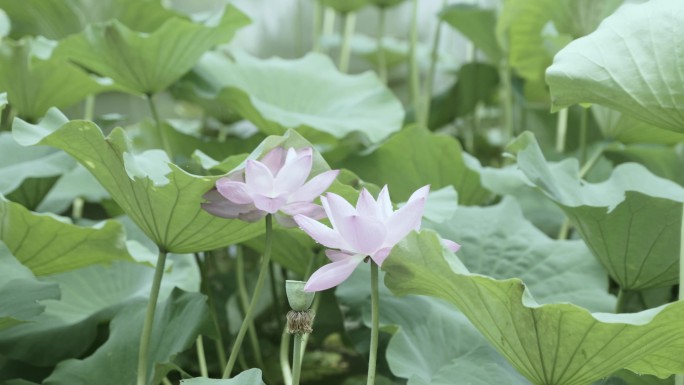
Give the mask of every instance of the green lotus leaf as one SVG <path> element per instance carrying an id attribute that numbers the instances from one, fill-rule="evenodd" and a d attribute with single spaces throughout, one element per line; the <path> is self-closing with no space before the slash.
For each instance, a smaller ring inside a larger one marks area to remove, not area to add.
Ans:
<path id="1" fill-rule="evenodd" d="M 406 1 L 407 0 L 369 0 L 369 3 L 378 7 L 383 8 L 387 8 L 396 6 Z"/>
<path id="2" fill-rule="evenodd" d="M 26 39 L 17 42 L 5 40 L 0 47 L 0 91 L 7 91 L 9 104 L 19 117 L 31 120 L 36 120 L 40 118 L 52 107 L 68 107 L 82 100 L 88 95 L 105 91 L 114 88 L 104 80 L 96 78 L 88 74 L 74 64 L 55 54 L 56 43 L 42 39 L 36 40 Z"/>
<path id="3" fill-rule="evenodd" d="M 502 57 L 501 48 L 496 36 L 497 14 L 495 9 L 482 7 L 472 4 L 455 4 L 447 7 L 442 10 L 439 15 L 442 20 L 465 36 L 494 63 L 499 63 Z"/>
<path id="4" fill-rule="evenodd" d="M 346 13 L 355 12 L 359 10 L 368 4 L 370 0 L 316 0 L 321 2 L 324 5 L 331 8 L 340 13 Z"/>
<path id="5" fill-rule="evenodd" d="M 196 378 L 181 380 L 180 384 L 185 385 L 265 385 L 262 379 L 262 374 L 260 369 L 249 369 L 230 379 L 218 379 L 200 378 Z"/>
<path id="6" fill-rule="evenodd" d="M 92 227 L 82 227 L 70 224 L 65 220 L 49 214 L 36 214 L 18 204 L 8 201 L 0 195 L 0 241 L 4 242 L 15 257 L 36 275 L 41 276 L 67 271 L 94 264 L 108 263 L 115 260 L 132 260 L 125 243 L 125 234 L 121 225 L 115 221 L 106 221 Z"/>
<path id="7" fill-rule="evenodd" d="M 44 301 L 45 312 L 28 322 L 0 332 L 0 352 L 10 358 L 40 366 L 54 365 L 66 359 L 80 357 L 91 347 L 98 334 L 98 325 L 109 321 L 124 308 L 144 302 L 149 294 L 149 286 L 154 274 L 154 269 L 148 265 L 129 262 L 114 262 L 110 266 L 98 265 L 45 277 L 42 282 L 47 285 L 58 285 L 61 290 L 61 299 Z M 160 291 L 160 301 L 167 299 L 175 286 L 184 290 L 197 291 L 199 286 L 199 273 L 193 260 L 186 256 L 170 255 L 169 260 Z M 131 337 L 138 338 L 139 333 Z M 142 319 L 138 326 L 142 325 Z"/>
<path id="8" fill-rule="evenodd" d="M 296 129 L 314 142 L 345 138 L 350 135 L 360 135 L 371 143 L 377 143 L 402 127 L 404 112 L 401 103 L 385 85 L 371 72 L 358 75 L 348 75 L 340 73 L 330 59 L 320 54 L 309 54 L 298 60 L 287 60 L 276 58 L 261 60 L 242 53 L 236 53 L 234 62 L 216 51 L 205 54 L 193 71 L 201 81 L 197 86 L 205 89 L 207 93 L 216 95 L 225 105 L 253 123 L 258 129 L 267 134 L 282 134 L 288 128 Z"/>
<path id="9" fill-rule="evenodd" d="M 179 18 L 168 19 L 155 31 L 148 33 L 138 32 L 116 20 L 102 24 L 90 25 L 82 32 L 64 39 L 56 50 L 55 54 L 68 59 L 94 72 L 112 79 L 118 84 L 140 94 L 154 94 L 165 89 L 189 70 L 207 50 L 219 44 L 228 42 L 237 30 L 249 23 L 249 19 L 237 9 L 228 5 L 222 13 L 202 24 Z"/>
<path id="10" fill-rule="evenodd" d="M 607 158 L 617 163 L 634 162 L 642 164 L 653 173 L 661 177 L 677 182 L 679 185 L 684 186 L 684 174 L 681 167 L 684 163 L 684 144 L 680 144 L 673 146 L 657 146 L 646 144 L 641 144 L 623 145 L 617 144 L 608 146 L 604 152 Z"/>
<path id="11" fill-rule="evenodd" d="M 464 153 L 456 139 L 444 135 L 434 134 L 415 125 L 405 129 L 394 135 L 368 155 L 351 157 L 344 162 L 343 166 L 353 171 L 365 180 L 380 186 L 387 184 L 392 195 L 393 201 L 405 201 L 417 189 L 429 183 L 434 191 L 450 185 L 458 192 L 459 203 L 467 205 L 477 204 L 488 200 L 491 194 L 480 185 L 479 165 L 475 159 Z"/>
<path id="12" fill-rule="evenodd" d="M 11 36 L 16 39 L 26 36 L 44 36 L 50 39 L 58 40 L 82 31 L 89 24 L 116 19 L 134 30 L 142 32 L 151 32 L 158 28 L 163 22 L 172 17 L 183 16 L 178 13 L 164 7 L 160 0 L 30 0 L 19 2 L 8 0 L 0 0 L 0 7 L 8 14 L 12 21 Z"/>
<path id="13" fill-rule="evenodd" d="M 508 48 L 510 64 L 523 78 L 533 81 L 543 80 L 544 71 L 549 66 L 556 51 L 572 40 L 592 32 L 606 16 L 610 15 L 624 0 L 615 0 L 595 1 L 591 0 L 506 0 L 497 27 L 497 33 L 501 42 Z"/>
<path id="14" fill-rule="evenodd" d="M 137 355 L 131 352 L 131 347 L 137 347 L 141 333 L 147 300 L 138 300 L 123 308 L 112 320 L 109 326 L 109 339 L 91 355 L 83 359 L 70 359 L 59 364 L 55 370 L 44 382 L 57 385 L 89 385 L 94 384 L 111 385 L 134 384 L 137 376 Z M 172 363 L 175 356 L 192 345 L 199 334 L 209 331 L 210 320 L 205 296 L 198 293 L 188 293 L 175 288 L 167 299 L 159 303 L 152 331 L 150 346 L 150 358 L 147 370 L 149 375 L 147 385 L 158 384 L 174 367 Z"/>
<path id="15" fill-rule="evenodd" d="M 608 139 L 614 139 L 625 144 L 653 144 L 674 145 L 684 141 L 684 133 L 674 132 L 657 127 L 628 115 L 619 112 L 615 110 L 598 105 L 593 105 L 591 111 L 604 137 Z"/>
<path id="16" fill-rule="evenodd" d="M 58 285 L 54 283 L 38 281 L 32 272 L 18 261 L 11 253 L 4 243 L 0 240 L 0 295 L 3 299 L 0 305 L 0 331 L 21 323 L 32 320 L 44 311 L 45 306 L 39 302 L 49 299 L 56 299 L 60 297 L 60 291 Z"/>
<path id="17" fill-rule="evenodd" d="M 684 11 L 684 3 L 674 0 L 656 0 L 640 4 L 628 4 L 606 19 L 596 31 L 585 38 L 574 42 L 558 53 L 547 73 L 547 82 L 550 87 L 553 104 L 557 109 L 577 103 L 595 103 L 609 107 L 664 129 L 684 133 L 684 120 L 681 107 L 684 102 L 684 93 L 675 91 L 684 86 L 681 74 L 682 49 L 675 39 L 652 39 L 656 35 L 678 36 L 684 33 L 684 25 L 679 17 Z"/>
<path id="18" fill-rule="evenodd" d="M 519 167 L 531 182 L 563 210 L 593 253 L 623 290 L 634 290 L 671 285 L 678 282 L 678 269 L 682 204 L 684 200 L 684 188 L 671 181 L 657 177 L 640 165 L 632 163 L 619 165 L 607 181 L 595 184 L 586 183 L 580 180 L 577 162 L 573 159 L 566 161 L 567 167 L 551 172 L 533 135 L 527 131 L 509 145 L 508 150 L 516 155 Z"/>
<path id="19" fill-rule="evenodd" d="M 581 240 L 556 240 L 549 238 L 523 217 L 520 207 L 512 198 L 506 198 L 499 205 L 486 207 L 460 207 L 450 220 L 438 224 L 427 221 L 423 227 L 434 229 L 444 238 L 453 240 L 462 246 L 458 254 L 466 267 L 473 273 L 485 275 L 498 279 L 519 278 L 525 282 L 537 301 L 544 304 L 548 303 L 569 302 L 586 308 L 592 311 L 611 312 L 615 307 L 615 297 L 605 292 L 609 284 L 605 271 Z"/>
<path id="20" fill-rule="evenodd" d="M 684 352 L 684 303 L 680 302 L 634 314 L 593 313 L 572 304 L 538 304 L 519 279 L 498 280 L 469 272 L 454 255 L 443 248 L 440 238 L 433 231 L 425 230 L 420 233 L 413 233 L 397 245 L 383 264 L 386 285 L 397 295 L 417 294 L 437 297 L 457 306 L 472 323 L 509 362 L 534 385 L 585 385 L 606 377 L 623 367 L 640 374 L 649 374 L 664 378 L 676 373 L 684 372 L 684 364 L 678 359 Z"/>
<path id="21" fill-rule="evenodd" d="M 17 141 L 24 145 L 50 145 L 63 150 L 75 158 L 92 173 L 117 203 L 149 237 L 161 248 L 169 252 L 182 253 L 210 250 L 239 242 L 260 234 L 262 227 L 258 223 L 250 224 L 237 220 L 228 220 L 211 215 L 201 209 L 202 196 L 213 187 L 218 177 L 191 175 L 170 162 L 166 154 L 159 150 L 152 150 L 139 154 L 132 154 L 130 142 L 123 129 L 117 127 L 106 139 L 97 125 L 87 121 L 73 121 L 66 123 L 56 130 L 40 125 L 32 125 L 22 121 L 16 121 L 13 132 Z M 53 118 L 61 113 L 51 109 L 49 116 Z"/>

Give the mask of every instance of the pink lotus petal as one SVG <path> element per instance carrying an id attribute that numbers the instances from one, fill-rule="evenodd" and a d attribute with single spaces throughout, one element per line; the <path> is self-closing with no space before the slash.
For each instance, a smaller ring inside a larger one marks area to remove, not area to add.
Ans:
<path id="1" fill-rule="evenodd" d="M 355 208 L 339 195 L 332 193 L 327 193 L 325 197 L 321 196 L 321 201 L 329 219 L 333 227 L 337 229 L 342 218 L 357 214 Z"/>
<path id="2" fill-rule="evenodd" d="M 265 196 L 261 194 L 253 194 L 254 204 L 257 208 L 264 211 L 268 213 L 274 214 L 279 211 L 282 206 L 286 204 L 287 198 L 285 194 L 275 197 L 271 197 Z"/>
<path id="3" fill-rule="evenodd" d="M 324 191 L 328 189 L 338 175 L 340 170 L 331 170 L 322 173 L 314 177 L 294 192 L 290 197 L 290 201 L 300 201 L 311 202 L 321 195 Z"/>
<path id="4" fill-rule="evenodd" d="M 241 220 L 248 222 L 256 222 L 265 217 L 267 213 L 261 210 L 256 209 L 243 213 L 241 213 L 238 218 Z"/>
<path id="5" fill-rule="evenodd" d="M 377 203 L 370 193 L 364 188 L 360 192 L 357 202 L 356 207 L 357 214 L 363 216 L 367 216 L 379 218 L 380 214 L 380 209 Z"/>
<path id="6" fill-rule="evenodd" d="M 426 198 L 429 191 L 429 186 L 425 186 L 412 194 L 407 204 L 402 207 L 392 214 L 388 220 L 388 232 L 384 246 L 388 247 L 392 247 L 402 239 L 412 230 L 418 230 L 420 227 Z"/>
<path id="7" fill-rule="evenodd" d="M 292 203 L 289 203 L 281 207 L 281 211 L 287 215 L 294 216 L 300 214 L 313 219 L 322 219 L 326 217 L 326 213 L 322 207 L 313 203 L 307 202 L 296 202 Z"/>
<path id="8" fill-rule="evenodd" d="M 457 252 L 461 247 L 461 245 L 457 243 L 447 239 L 442 239 L 442 245 L 446 247 L 453 252 Z"/>
<path id="9" fill-rule="evenodd" d="M 392 250 L 392 247 L 386 247 L 377 251 L 373 254 L 370 256 L 375 262 L 378 266 L 381 266 L 384 261 Z"/>
<path id="10" fill-rule="evenodd" d="M 284 162 L 284 164 L 290 163 L 296 159 L 298 154 L 297 150 L 293 148 L 288 148 Z"/>
<path id="11" fill-rule="evenodd" d="M 341 237 L 338 232 L 335 231 L 315 220 L 302 215 L 297 215 L 293 218 L 303 231 L 304 231 L 318 243 L 330 248 L 337 249 L 348 249 L 346 242 Z"/>
<path id="12" fill-rule="evenodd" d="M 274 185 L 274 178 L 269 169 L 265 165 L 260 162 L 252 160 L 247 160 L 246 164 L 245 181 L 249 192 L 253 194 L 257 193 L 262 195 L 269 196 L 273 195 Z"/>
<path id="13" fill-rule="evenodd" d="M 386 236 L 387 231 L 384 224 L 376 218 L 365 216 L 354 215 L 344 217 L 337 221 L 339 233 L 346 242 L 351 246 L 350 250 L 363 255 L 371 255 L 381 247 Z"/>
<path id="14" fill-rule="evenodd" d="M 388 219 L 393 212 L 393 208 L 388 190 L 388 186 L 386 184 L 380 192 L 378 196 L 377 203 L 378 206 L 383 219 Z"/>
<path id="15" fill-rule="evenodd" d="M 338 285 L 348 278 L 361 261 L 363 261 L 364 256 L 360 255 L 356 255 L 348 258 L 325 265 L 312 274 L 304 288 L 304 291 L 313 292 L 325 290 Z"/>
<path id="16" fill-rule="evenodd" d="M 225 198 L 235 203 L 240 204 L 249 204 L 254 202 L 252 198 L 247 191 L 247 187 L 245 183 L 240 182 L 232 181 L 227 178 L 220 178 L 216 183 L 216 187 L 219 193 Z"/>
<path id="17" fill-rule="evenodd" d="M 261 164 L 262 163 L 271 171 L 272 175 L 276 175 L 282 167 L 284 163 L 285 149 L 282 147 L 276 147 L 270 151 L 260 159 Z"/>
<path id="18" fill-rule="evenodd" d="M 284 165 L 275 177 L 274 184 L 274 189 L 280 193 L 292 193 L 302 186 L 308 178 L 312 167 L 312 155 L 306 155 L 298 158 Z"/>
<path id="19" fill-rule="evenodd" d="M 325 252 L 326 255 L 331 261 L 336 262 L 346 259 L 355 255 L 355 254 L 342 251 L 338 250 L 326 249 Z"/>
<path id="20" fill-rule="evenodd" d="M 232 219 L 239 218 L 240 215 L 257 209 L 253 204 L 245 204 L 247 205 L 236 204 L 226 199 L 215 189 L 208 191 L 203 197 L 209 202 L 201 203 L 201 207 L 206 211 L 213 215 L 225 218 Z"/>

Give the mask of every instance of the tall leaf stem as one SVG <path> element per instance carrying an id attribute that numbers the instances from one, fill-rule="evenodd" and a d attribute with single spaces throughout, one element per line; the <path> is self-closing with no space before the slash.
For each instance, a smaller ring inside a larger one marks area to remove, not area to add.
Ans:
<path id="1" fill-rule="evenodd" d="M 563 108 L 558 112 L 556 144 L 556 151 L 562 154 L 565 150 L 565 146 L 567 130 L 568 116 L 568 108 Z"/>
<path id="2" fill-rule="evenodd" d="M 240 303 L 246 314 L 249 305 L 249 296 L 245 281 L 245 272 L 243 252 L 241 247 L 238 247 L 236 273 L 238 293 Z M 248 330 L 250 342 L 258 367 L 264 367 L 262 356 L 253 320 L 248 321 Z"/>
<path id="3" fill-rule="evenodd" d="M 681 267 L 684 266 L 684 205 L 682 205 L 682 218 L 680 234 L 680 250 L 679 261 L 680 265 L 679 276 L 679 288 L 678 297 L 680 301 L 684 299 L 684 268 Z M 684 374 L 676 374 L 675 377 L 675 385 L 684 385 Z"/>
<path id="4" fill-rule="evenodd" d="M 377 10 L 379 11 L 377 32 L 376 36 L 377 40 L 377 67 L 378 74 L 381 80 L 385 84 L 387 84 L 388 79 L 386 58 L 384 50 L 384 39 L 386 31 L 386 7 L 381 7 Z"/>
<path id="5" fill-rule="evenodd" d="M 87 96 L 84 102 L 84 120 L 91 121 L 93 120 L 94 115 L 95 99 L 95 95 L 92 94 Z"/>
<path id="6" fill-rule="evenodd" d="M 351 40 L 353 36 L 355 28 L 356 20 L 356 14 L 353 12 L 350 12 L 343 14 L 344 24 L 343 36 L 340 50 L 339 59 L 339 65 L 338 65 L 340 72 L 344 73 L 348 73 L 351 54 Z"/>
<path id="7" fill-rule="evenodd" d="M 312 51 L 315 52 L 321 52 L 321 39 L 323 30 L 322 29 L 322 17 L 323 9 L 322 4 L 318 1 L 314 1 L 313 16 Z"/>
<path id="8" fill-rule="evenodd" d="M 441 38 L 442 22 L 442 18 L 439 18 L 435 28 L 431 50 L 430 65 L 425 82 L 425 90 L 423 95 L 423 103 L 421 117 L 421 125 L 426 127 L 428 126 L 433 89 L 439 54 L 439 46 Z M 447 0 L 442 0 L 442 9 L 447 5 Z"/>
<path id="9" fill-rule="evenodd" d="M 281 368 L 281 372 L 283 377 L 283 381 L 285 385 L 292 385 L 292 370 L 289 363 L 289 357 L 288 352 L 290 340 L 290 335 L 288 331 L 286 325 L 282 330 L 281 340 L 280 345 L 280 354 L 279 356 Z"/>
<path id="10" fill-rule="evenodd" d="M 151 289 L 150 296 L 146 312 L 140 341 L 139 350 L 138 362 L 137 385 L 147 385 L 149 349 L 150 344 L 155 313 L 167 255 L 165 250 L 160 248 Z"/>
<path id="11" fill-rule="evenodd" d="M 582 166 L 586 160 L 587 154 L 587 128 L 588 114 L 589 108 L 582 108 L 581 113 L 580 121 L 579 140 L 579 162 Z"/>
<path id="12" fill-rule="evenodd" d="M 298 333 L 294 333 L 293 356 L 293 362 L 292 381 L 292 385 L 299 385 L 301 371 L 302 359 L 303 352 L 302 351 L 302 335 Z"/>
<path id="13" fill-rule="evenodd" d="M 413 0 L 412 13 L 412 18 L 409 36 L 409 54 L 410 88 L 412 105 L 417 118 L 418 118 L 421 110 L 420 85 L 420 76 L 417 57 L 418 21 L 418 0 Z"/>
<path id="14" fill-rule="evenodd" d="M 198 362 L 201 376 L 207 378 L 208 376 L 208 370 L 206 361 L 206 357 L 204 349 L 203 339 L 202 335 L 198 335 L 196 342 L 196 347 L 198 358 Z"/>
<path id="15" fill-rule="evenodd" d="M 336 15 L 335 11 L 331 8 L 327 7 L 324 7 L 323 15 L 322 38 L 325 38 L 333 35 L 334 31 Z"/>
<path id="16" fill-rule="evenodd" d="M 265 281 L 266 276 L 268 273 L 272 247 L 272 214 L 267 214 L 265 221 L 266 231 L 265 250 L 262 259 L 259 273 L 252 298 L 240 328 L 232 349 L 226 366 L 223 375 L 223 379 L 230 378 L 234 366 L 238 356 L 243 341 L 249 325 L 253 318 L 256 305 L 260 297 Z"/>
<path id="17" fill-rule="evenodd" d="M 374 385 L 375 381 L 379 331 L 379 273 L 377 264 L 370 260 L 371 268 L 371 332 L 370 347 L 367 382 L 367 385 Z"/>
<path id="18" fill-rule="evenodd" d="M 157 129 L 162 142 L 162 146 L 168 155 L 171 160 L 173 160 L 173 155 L 172 150 L 169 139 L 164 130 L 162 126 L 160 118 L 155 104 L 153 100 L 153 94 L 147 94 L 146 98 L 148 102 L 149 108 Z"/>

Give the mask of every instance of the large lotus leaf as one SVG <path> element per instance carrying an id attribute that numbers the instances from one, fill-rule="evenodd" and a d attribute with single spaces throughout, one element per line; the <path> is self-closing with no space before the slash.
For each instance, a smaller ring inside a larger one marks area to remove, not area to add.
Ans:
<path id="1" fill-rule="evenodd" d="M 112 88 L 103 80 L 98 80 L 68 61 L 53 54 L 56 43 L 43 40 L 35 40 L 28 39 L 17 42 L 4 41 L 0 48 L 0 91 L 8 92 L 8 102 L 19 117 L 31 120 L 36 120 L 42 117 L 51 106 L 61 108 L 70 106 L 80 101 L 88 95 L 105 91 Z"/>
<path id="2" fill-rule="evenodd" d="M 522 376 L 518 375 L 506 360 L 493 349 L 486 340 L 459 311 L 443 301 L 433 298 L 413 296 L 402 298 L 395 297 L 382 283 L 380 287 L 380 320 L 381 330 L 395 330 L 386 350 L 386 358 L 393 375 L 408 379 L 408 385 L 447 385 L 454 384 L 454 379 L 458 377 L 458 383 L 477 385 L 503 384 L 520 385 L 529 384 Z M 368 264 L 361 264 L 352 274 L 335 292 L 340 304 L 347 307 L 352 311 L 362 310 L 365 325 L 370 327 L 370 299 L 369 280 L 370 270 Z M 380 272 L 381 282 L 385 272 Z M 350 319 L 349 310 L 345 318 Z"/>
<path id="3" fill-rule="evenodd" d="M 459 143 L 456 139 L 444 135 L 434 134 L 419 127 L 415 126 L 407 128 L 396 134 L 368 155 L 351 157 L 345 161 L 344 167 L 353 171 L 363 179 L 381 186 L 387 183 L 394 201 L 404 201 L 417 189 L 428 184 L 435 190 L 451 185 L 457 190 L 460 204 L 470 205 L 481 203 L 487 200 L 491 194 L 480 185 L 480 176 L 476 169 L 480 167 L 476 160 L 463 152 Z"/>
<path id="4" fill-rule="evenodd" d="M 253 368 L 245 371 L 230 379 L 220 379 L 198 378 L 187 379 L 180 382 L 183 385 L 264 385 L 261 370 Z"/>
<path id="5" fill-rule="evenodd" d="M 636 144 L 626 146 L 617 144 L 608 146 L 604 152 L 607 158 L 617 163 L 632 162 L 636 162 L 642 164 L 653 173 L 661 177 L 669 179 L 676 182 L 684 187 L 684 172 L 682 172 L 682 165 L 684 165 L 684 144 L 680 144 L 675 146 L 659 146 Z"/>
<path id="6" fill-rule="evenodd" d="M 15 257 L 36 275 L 47 275 L 71 270 L 94 264 L 106 263 L 116 260 L 131 260 L 125 242 L 125 234 L 121 225 L 115 221 L 106 221 L 91 227 L 82 227 L 70 224 L 65 218 L 61 220 L 51 214 L 36 214 L 18 204 L 8 201 L 0 195 L 0 241 L 4 242 Z"/>
<path id="7" fill-rule="evenodd" d="M 28 321 L 33 319 L 44 311 L 45 306 L 38 301 L 59 298 L 60 294 L 59 287 L 54 283 L 38 281 L 30 270 L 21 264 L 11 253 L 4 243 L 0 240 L 0 297 L 4 299 L 0 303 L 0 331 L 20 323 Z"/>
<path id="8" fill-rule="evenodd" d="M 237 220 L 228 220 L 208 214 L 201 208 L 202 196 L 213 187 L 218 177 L 191 175 L 170 162 L 165 153 L 159 150 L 152 150 L 139 154 L 132 154 L 129 140 L 122 128 L 115 129 L 106 139 L 95 123 L 84 121 L 74 121 L 66 123 L 56 130 L 39 125 L 32 125 L 22 121 L 15 121 L 14 134 L 18 142 L 25 145 L 45 144 L 60 148 L 81 162 L 98 180 L 117 203 L 158 246 L 169 252 L 184 253 L 214 249 L 245 240 L 258 235 L 262 227 L 258 224 L 250 224 Z M 55 110 L 51 110 L 51 117 L 60 113 Z"/>
<path id="9" fill-rule="evenodd" d="M 249 23 L 249 19 L 237 9 L 228 5 L 223 13 L 201 25 L 181 18 L 170 18 L 161 27 L 150 33 L 137 32 L 116 20 L 104 24 L 90 25 L 82 32 L 64 39 L 56 50 L 55 54 L 68 59 L 94 72 L 112 79 L 118 84 L 141 94 L 153 94 L 163 90 L 177 80 L 193 66 L 205 51 L 219 44 L 228 42 L 236 31 Z"/>
<path id="10" fill-rule="evenodd" d="M 13 359 L 31 363 L 38 366 L 47 366 L 56 364 L 64 359 L 78 357 L 88 350 L 98 334 L 98 325 L 112 319 L 122 308 L 148 298 L 154 270 L 151 266 L 129 262 L 114 262 L 111 266 L 97 265 L 44 278 L 46 284 L 59 285 L 62 295 L 60 300 L 45 301 L 46 311 L 28 323 L 21 324 L 0 333 L 0 353 Z M 199 281 L 199 273 L 193 260 L 184 256 L 171 255 L 169 259 L 169 267 L 165 273 L 160 292 L 160 301 L 166 299 L 175 286 L 190 291 L 198 291 Z"/>
<path id="11" fill-rule="evenodd" d="M 684 119 L 681 108 L 684 102 L 684 86 L 680 63 L 684 54 L 684 50 L 677 40 L 665 38 L 656 39 L 652 36 L 679 36 L 684 34 L 684 24 L 681 16 L 684 12 L 684 3 L 676 0 L 655 0 L 639 4 L 628 4 L 606 19 L 595 32 L 570 44 L 555 56 L 553 65 L 547 70 L 547 82 L 550 88 L 554 106 L 560 108 L 577 103 L 597 103 L 636 117 L 644 121 L 672 131 L 684 132 Z"/>
<path id="12" fill-rule="evenodd" d="M 332 137 L 344 138 L 351 134 L 360 134 L 372 143 L 378 142 L 401 128 L 404 112 L 401 103 L 385 85 L 371 72 L 358 75 L 341 74 L 329 58 L 320 54 L 309 54 L 298 60 L 287 60 L 276 58 L 265 60 L 256 59 L 243 53 L 236 53 L 234 62 L 218 52 L 211 52 L 204 55 L 194 71 L 201 80 L 208 93 L 213 93 L 229 107 L 250 121 L 266 134 L 281 134 L 290 127 L 305 132 L 307 137 L 322 136 L 321 140 Z"/>
<path id="13" fill-rule="evenodd" d="M 481 7 L 477 5 L 469 4 L 455 4 L 447 7 L 439 13 L 440 18 L 452 27 L 460 32 L 466 37 L 494 63 L 499 63 L 502 57 L 502 53 L 496 35 L 497 14 L 495 9 Z"/>
<path id="14" fill-rule="evenodd" d="M 63 174 L 74 168 L 76 164 L 74 160 L 63 152 L 47 147 L 37 147 L 28 149 L 15 141 L 10 133 L 0 133 L 0 153 L 4 154 L 0 160 L 0 194 L 6 195 L 18 189 L 28 179 L 52 178 Z M 29 202 L 20 202 L 26 206 L 30 205 Z"/>
<path id="15" fill-rule="evenodd" d="M 508 195 L 514 197 L 520 206 L 525 217 L 527 219 L 548 235 L 554 236 L 558 234 L 563 223 L 566 217 L 562 210 L 555 204 L 548 199 L 535 187 L 530 186 L 530 182 L 523 172 L 518 169 L 516 165 L 511 165 L 506 167 L 498 168 L 484 167 L 480 170 L 483 186 L 487 189 L 497 194 L 504 196 Z M 567 163 L 558 163 L 549 165 L 553 171 L 556 167 L 562 167 L 567 165 Z"/>
<path id="16" fill-rule="evenodd" d="M 134 30 L 142 32 L 151 32 L 159 27 L 167 18 L 182 16 L 178 13 L 164 7 L 160 0 L 27 0 L 19 2 L 11 0 L 0 0 L 0 8 L 8 14 L 12 21 L 11 36 L 16 39 L 26 36 L 44 36 L 48 38 L 57 40 L 82 31 L 88 24 L 106 21 L 112 19 L 116 19 Z"/>
<path id="17" fill-rule="evenodd" d="M 614 139 L 625 144 L 633 144 L 642 143 L 672 145 L 679 143 L 684 142 L 684 133 L 674 132 L 657 127 L 628 115 L 622 113 L 615 110 L 598 105 L 593 105 L 591 111 L 604 137 L 608 139 Z"/>
<path id="18" fill-rule="evenodd" d="M 470 273 L 453 254 L 443 248 L 439 236 L 428 230 L 419 233 L 412 233 L 395 247 L 383 265 L 385 272 L 385 284 L 397 295 L 418 294 L 441 298 L 458 307 L 499 352 L 523 375 L 535 385 L 585 385 L 601 379 L 622 368 L 626 368 L 637 373 L 655 375 L 662 378 L 684 371 L 684 365 L 679 358 L 684 352 L 684 303 L 678 302 L 639 313 L 625 314 L 592 313 L 573 304 L 538 304 L 519 279 L 498 280 L 485 276 Z"/>
<path id="19" fill-rule="evenodd" d="M 615 307 L 615 298 L 607 293 L 608 279 L 603 269 L 583 242 L 579 240 L 568 241 L 551 239 L 523 217 L 521 210 L 514 200 L 510 198 L 495 206 L 483 207 L 460 207 L 451 219 L 440 224 L 428 222 L 423 226 L 436 230 L 444 238 L 454 240 L 462 246 L 458 254 L 460 259 L 471 272 L 489 276 L 498 279 L 519 278 L 526 283 L 537 301 L 541 303 L 570 302 L 593 311 L 612 311 Z"/>
<path id="20" fill-rule="evenodd" d="M 91 173 L 86 168 L 78 163 L 75 168 L 64 174 L 53 186 L 35 210 L 39 212 L 45 212 L 60 213 L 64 211 L 73 203 L 75 199 L 80 198 L 87 202 L 94 203 L 98 203 L 110 197 L 106 190 L 102 187 Z"/>
<path id="21" fill-rule="evenodd" d="M 508 149 L 516 154 L 519 168 L 524 172 L 531 182 L 539 188 L 564 211 L 582 238 L 609 273 L 625 290 L 633 290 L 670 285 L 678 282 L 678 268 L 682 203 L 684 199 L 684 188 L 671 181 L 657 177 L 640 165 L 631 163 L 619 165 L 607 181 L 595 184 L 580 181 L 577 162 L 570 159 L 570 166 L 551 172 L 533 135 L 527 131 L 510 144 Z"/>
<path id="22" fill-rule="evenodd" d="M 91 355 L 83 359 L 72 359 L 61 362 L 44 383 L 52 385 L 89 385 L 94 384 L 111 385 L 132 384 L 136 381 L 138 357 L 136 353 L 138 346 L 147 304 L 147 300 L 138 300 L 122 309 L 113 319 L 109 326 L 109 339 Z M 172 361 L 176 355 L 192 345 L 200 333 L 205 333 L 209 330 L 210 320 L 205 296 L 198 293 L 188 293 L 175 288 L 168 299 L 159 303 L 152 330 L 148 368 L 148 385 L 158 384 L 173 367 Z"/>
<path id="23" fill-rule="evenodd" d="M 497 31 L 500 40 L 504 41 L 508 48 L 510 64 L 522 77 L 533 81 L 542 80 L 544 71 L 551 63 L 556 50 L 564 45 L 572 39 L 583 36 L 593 31 L 599 24 L 603 18 L 609 15 L 621 4 L 623 0 L 606 0 L 602 1 L 584 0 L 506 0 L 497 27 Z"/>
<path id="24" fill-rule="evenodd" d="M 355 12 L 362 8 L 369 3 L 369 0 L 315 0 L 320 2 L 324 5 L 333 9 L 338 12 L 343 13 Z"/>

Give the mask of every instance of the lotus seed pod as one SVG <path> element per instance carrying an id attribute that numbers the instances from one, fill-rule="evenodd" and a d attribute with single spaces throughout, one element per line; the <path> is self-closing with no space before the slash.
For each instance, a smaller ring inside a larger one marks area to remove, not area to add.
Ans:
<path id="1" fill-rule="evenodd" d="M 296 311 L 305 311 L 309 309 L 313 301 L 315 293 L 313 292 L 305 292 L 304 289 L 306 282 L 300 281 L 290 280 L 286 280 L 286 292 L 289 304 L 292 309 Z"/>

